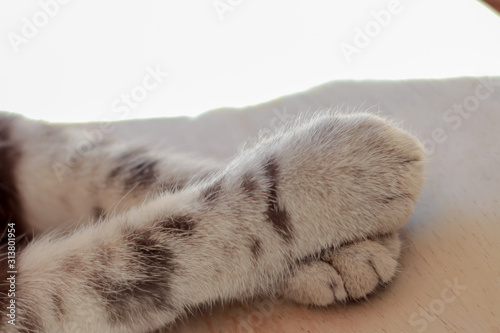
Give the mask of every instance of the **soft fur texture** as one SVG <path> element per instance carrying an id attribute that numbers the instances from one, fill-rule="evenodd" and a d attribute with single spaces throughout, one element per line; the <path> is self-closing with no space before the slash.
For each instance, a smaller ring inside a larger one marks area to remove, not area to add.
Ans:
<path id="1" fill-rule="evenodd" d="M 53 166 L 68 159 L 66 146 L 76 146 L 81 140 L 80 133 L 68 132 L 64 127 L 37 122 L 10 115 L 0 115 L 0 183 L 2 187 L 2 223 L 15 222 L 17 230 L 33 230 L 36 237 L 17 255 L 16 300 L 16 326 L 8 324 L 6 314 L 0 323 L 0 332 L 147 332 L 170 324 L 193 308 L 217 301 L 247 299 L 258 295 L 283 296 L 299 303 L 321 306 L 363 297 L 394 277 L 401 244 L 396 231 L 409 219 L 422 186 L 424 174 L 424 154 L 422 146 L 414 137 L 384 119 L 364 113 L 347 115 L 325 114 L 301 118 L 247 146 L 227 165 L 210 161 L 203 161 L 113 142 L 105 142 L 89 151 L 68 169 L 62 182 L 57 176 Z M 2 259 L 1 308 L 6 313 L 8 287 Z"/>

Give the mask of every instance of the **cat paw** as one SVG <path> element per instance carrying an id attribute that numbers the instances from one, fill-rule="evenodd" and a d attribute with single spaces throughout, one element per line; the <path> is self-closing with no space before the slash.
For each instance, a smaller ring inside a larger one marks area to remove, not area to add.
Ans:
<path id="1" fill-rule="evenodd" d="M 364 298 L 371 293 L 378 287 L 391 281 L 396 273 L 398 264 L 397 260 L 400 254 L 401 244 L 398 233 L 388 235 L 347 244 L 335 249 L 330 250 L 323 254 L 320 259 L 303 263 L 284 283 L 282 293 L 285 298 L 301 304 L 320 306 L 325 306 L 335 303 L 339 303 Z"/>

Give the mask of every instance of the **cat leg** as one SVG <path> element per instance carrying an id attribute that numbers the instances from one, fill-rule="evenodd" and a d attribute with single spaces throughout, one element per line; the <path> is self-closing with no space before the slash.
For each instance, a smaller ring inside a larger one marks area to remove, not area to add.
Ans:
<path id="1" fill-rule="evenodd" d="M 102 132 L 46 123 L 8 114 L 0 114 L 0 156 L 6 172 L 0 172 L 0 191 L 8 192 L 1 196 L 11 198 L 12 213 L 1 220 L 7 221 L 11 216 L 19 230 L 35 231 L 37 235 L 62 225 L 69 226 L 96 221 L 106 214 L 119 213 L 162 192 L 174 192 L 184 187 L 190 182 L 195 182 L 221 169 L 223 164 L 211 160 L 196 158 L 187 155 L 123 143 L 107 139 Z M 5 206 L 0 202 L 0 213 L 5 213 Z"/>
<path id="2" fill-rule="evenodd" d="M 337 248 L 349 242 L 394 232 L 404 224 L 410 215 L 423 182 L 424 153 L 421 146 L 414 138 L 379 118 L 364 114 L 349 116 L 323 116 L 304 123 L 297 123 L 243 151 L 224 170 L 210 178 L 173 193 L 165 193 L 125 212 L 61 237 L 46 237 L 33 241 L 18 258 L 16 282 L 16 326 L 0 322 L 0 330 L 8 333 L 21 331 L 64 332 L 75 325 L 81 332 L 145 332 L 173 322 L 189 308 L 212 302 L 246 298 L 267 292 L 289 274 L 294 263 L 326 248 Z M 2 310 L 6 308 L 5 298 L 1 299 Z M 131 171 L 123 170 L 125 177 Z M 4 294 L 7 286 L 1 285 Z"/>
<path id="3" fill-rule="evenodd" d="M 279 294 L 285 298 L 301 304 L 319 306 L 325 306 L 335 303 L 344 303 L 348 301 L 361 299 L 374 292 L 377 288 L 386 284 L 392 280 L 397 272 L 398 260 L 401 248 L 401 240 L 396 232 L 388 235 L 373 237 L 369 239 L 352 242 L 324 252 L 317 258 L 312 258 L 302 262 L 281 286 Z"/>

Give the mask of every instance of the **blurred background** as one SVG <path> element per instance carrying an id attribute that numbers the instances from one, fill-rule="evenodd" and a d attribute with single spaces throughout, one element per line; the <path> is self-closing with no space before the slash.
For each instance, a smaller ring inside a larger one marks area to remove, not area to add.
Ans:
<path id="1" fill-rule="evenodd" d="M 266 101 L 334 80 L 441 78 L 463 76 L 500 75 L 500 19 L 489 6 L 474 0 L 368 0 L 346 1 L 318 0 L 208 0 L 184 1 L 148 0 L 142 1 L 52 0 L 0 1 L 0 109 L 23 114 L 31 118 L 62 122 L 78 122 L 178 116 L 182 115 L 195 116 L 208 110 L 226 106 L 240 107 Z"/>

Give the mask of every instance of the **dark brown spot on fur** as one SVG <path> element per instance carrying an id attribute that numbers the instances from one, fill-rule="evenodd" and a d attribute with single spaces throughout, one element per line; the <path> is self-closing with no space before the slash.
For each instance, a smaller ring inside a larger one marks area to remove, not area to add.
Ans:
<path id="1" fill-rule="evenodd" d="M 121 173 L 123 172 L 124 168 L 123 166 L 119 166 L 114 168 L 113 168 L 109 174 L 108 175 L 108 182 L 109 182 L 115 178 Z"/>
<path id="2" fill-rule="evenodd" d="M 59 320 L 62 320 L 65 313 L 65 310 L 63 304 L 63 300 L 59 294 L 59 292 L 57 289 L 56 292 L 53 293 L 51 297 L 54 309 L 54 312 L 56 316 Z"/>
<path id="3" fill-rule="evenodd" d="M 106 216 L 104 209 L 98 206 L 96 206 L 92 208 L 92 215 L 94 219 L 98 221 L 99 220 L 104 219 Z"/>
<path id="4" fill-rule="evenodd" d="M 136 148 L 121 154 L 116 160 L 117 167 L 111 170 L 111 171 L 108 176 L 108 180 L 112 180 L 112 179 L 117 177 L 118 176 L 126 170 L 126 165 L 130 164 L 132 162 L 140 156 L 144 155 L 147 151 L 143 148 Z"/>
<path id="5" fill-rule="evenodd" d="M 272 224 L 274 229 L 282 236 L 284 240 L 289 241 L 292 236 L 292 228 L 289 216 L 286 210 L 282 207 L 280 207 L 278 195 L 278 180 L 279 176 L 278 169 L 278 164 L 275 158 L 271 157 L 265 166 L 265 173 L 269 183 L 269 189 L 267 201 L 268 208 L 266 213 L 267 217 Z"/>
<path id="6" fill-rule="evenodd" d="M 323 254 L 322 253 L 318 253 L 306 256 L 302 258 L 298 259 L 295 260 L 296 265 L 302 265 L 310 263 L 316 261 L 320 260 Z M 292 257 L 292 255 L 289 256 Z"/>
<path id="7" fill-rule="evenodd" d="M 131 257 L 128 263 L 127 273 L 118 279 L 99 271 L 94 274 L 97 282 L 96 289 L 103 299 L 110 322 L 118 324 L 123 322 L 132 321 L 138 316 L 148 318 L 154 311 L 161 310 L 165 311 L 171 310 L 170 289 L 170 279 L 176 267 L 174 254 L 166 244 L 162 244 L 155 239 L 150 231 L 138 231 L 130 232 L 128 229 L 125 238 Z"/>
<path id="8" fill-rule="evenodd" d="M 137 256 L 137 258 L 143 262 L 142 268 L 146 270 L 149 268 L 155 267 L 163 269 L 165 272 L 169 272 L 173 271 L 173 252 L 165 245 L 152 238 L 152 233 L 148 231 L 136 234 L 132 236 L 132 239 L 129 244 L 131 248 Z"/>
<path id="9" fill-rule="evenodd" d="M 400 162 L 403 164 L 406 164 L 416 162 L 422 161 L 420 159 L 416 158 L 412 158 L 410 159 L 404 159 Z"/>
<path id="10" fill-rule="evenodd" d="M 145 160 L 130 167 L 129 172 L 130 172 L 129 176 L 125 179 L 124 183 L 126 187 L 131 188 L 135 186 L 147 187 L 151 185 L 157 181 L 156 172 L 156 167 L 159 162 L 156 160 Z"/>
<path id="11" fill-rule="evenodd" d="M 138 148 L 121 154 L 116 160 L 116 167 L 112 169 L 108 175 L 108 183 L 119 177 L 123 177 L 123 181 L 125 188 L 129 189 L 138 186 L 145 188 L 150 186 L 153 184 L 158 182 L 156 168 L 159 162 L 159 161 L 152 158 L 146 155 L 146 150 L 142 148 Z"/>
<path id="12" fill-rule="evenodd" d="M 218 179 L 220 180 L 215 181 L 204 190 L 201 195 L 203 201 L 206 202 L 210 203 L 215 201 L 216 200 L 221 196 L 222 192 L 222 179 Z"/>
<path id="13" fill-rule="evenodd" d="M 252 180 L 252 175 L 249 173 L 245 173 L 243 176 L 242 185 L 241 185 L 244 191 L 249 194 L 252 195 L 253 193 L 257 188 L 257 184 L 255 180 L 253 178 Z"/>
<path id="14" fill-rule="evenodd" d="M 257 260 L 261 253 L 262 249 L 262 244 L 261 240 L 255 237 L 253 237 L 252 236 L 251 241 L 250 249 L 254 259 Z"/>
<path id="15" fill-rule="evenodd" d="M 405 199 L 413 199 L 413 197 L 412 195 L 407 193 L 403 193 L 403 194 L 391 196 L 389 196 L 378 199 L 379 202 L 383 204 L 388 204 L 394 201 L 394 200 Z"/>
<path id="16" fill-rule="evenodd" d="M 166 219 L 161 221 L 159 224 L 162 229 L 176 235 L 187 236 L 191 236 L 196 228 L 197 222 L 189 216 L 177 216 L 173 217 L 170 217 Z"/>

